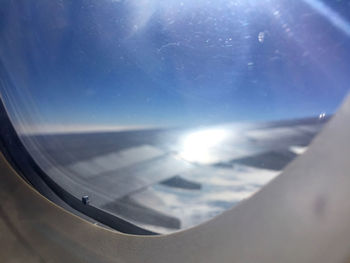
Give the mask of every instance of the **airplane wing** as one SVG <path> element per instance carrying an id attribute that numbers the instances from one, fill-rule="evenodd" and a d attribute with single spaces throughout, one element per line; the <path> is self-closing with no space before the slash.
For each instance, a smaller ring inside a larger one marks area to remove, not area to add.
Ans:
<path id="1" fill-rule="evenodd" d="M 33 157 L 41 167 L 53 180 L 79 199 L 86 194 L 93 205 L 145 228 L 158 232 L 166 233 L 182 228 L 186 228 L 204 221 L 233 206 L 238 202 L 250 196 L 281 172 L 283 168 L 297 156 L 305 151 L 313 138 L 321 129 L 328 118 L 311 118 L 307 119 L 253 124 L 229 124 L 197 129 L 161 129 L 97 133 L 45 134 L 28 135 L 22 136 L 22 140 Z"/>

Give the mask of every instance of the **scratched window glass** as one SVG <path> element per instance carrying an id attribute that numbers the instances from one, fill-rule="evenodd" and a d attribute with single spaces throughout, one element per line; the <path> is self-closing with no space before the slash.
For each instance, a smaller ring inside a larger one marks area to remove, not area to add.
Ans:
<path id="1" fill-rule="evenodd" d="M 302 0 L 298 1 L 276 0 L 182 0 L 55 0 L 49 1 L 39 0 L 17 1 L 3 0 L 0 4 L 0 83 L 1 95 L 13 123 L 27 149 L 46 174 L 78 199 L 88 198 L 89 204 L 146 229 L 159 233 L 167 233 L 190 227 L 208 220 L 249 197 L 281 173 L 288 164 L 306 151 L 313 138 L 331 118 L 348 92 L 350 80 L 350 6 L 348 1 Z"/>

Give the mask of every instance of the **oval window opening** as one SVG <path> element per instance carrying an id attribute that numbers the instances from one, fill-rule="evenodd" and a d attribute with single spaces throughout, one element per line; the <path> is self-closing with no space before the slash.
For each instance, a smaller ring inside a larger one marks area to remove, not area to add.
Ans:
<path id="1" fill-rule="evenodd" d="M 294 2 L 283 0 L 216 1 L 174 0 L 33 1 L 22 3 L 7 1 L 1 3 L 0 28 L 1 95 L 18 134 L 35 161 L 52 180 L 86 205 L 95 207 L 148 230 L 160 233 L 169 233 L 194 226 L 210 219 L 249 197 L 281 173 L 292 160 L 305 152 L 314 137 L 331 117 L 348 92 L 350 51 L 349 47 L 350 27 L 349 6 L 344 2 L 325 3 L 320 0 L 306 0 Z"/>

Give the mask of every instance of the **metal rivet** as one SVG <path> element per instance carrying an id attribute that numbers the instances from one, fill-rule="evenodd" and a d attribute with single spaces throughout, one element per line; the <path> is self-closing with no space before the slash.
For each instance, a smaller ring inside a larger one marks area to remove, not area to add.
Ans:
<path id="1" fill-rule="evenodd" d="M 89 196 L 86 195 L 82 197 L 82 203 L 85 205 L 89 204 Z"/>

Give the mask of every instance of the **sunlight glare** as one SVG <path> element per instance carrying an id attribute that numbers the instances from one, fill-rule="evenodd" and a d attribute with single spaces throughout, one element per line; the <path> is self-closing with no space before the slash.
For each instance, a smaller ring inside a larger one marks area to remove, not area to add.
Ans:
<path id="1" fill-rule="evenodd" d="M 208 129 L 206 130 L 202 130 L 191 133 L 185 136 L 182 141 L 182 150 L 179 155 L 179 157 L 185 160 L 190 162 L 203 163 L 210 163 L 212 158 L 211 153 L 213 149 L 221 144 L 225 138 L 227 138 L 228 132 L 224 129 Z"/>
<path id="2" fill-rule="evenodd" d="M 336 27 L 341 30 L 347 35 L 350 36 L 350 23 L 343 18 L 324 3 L 318 0 L 302 0 L 310 6 L 315 10 L 317 11 Z"/>

